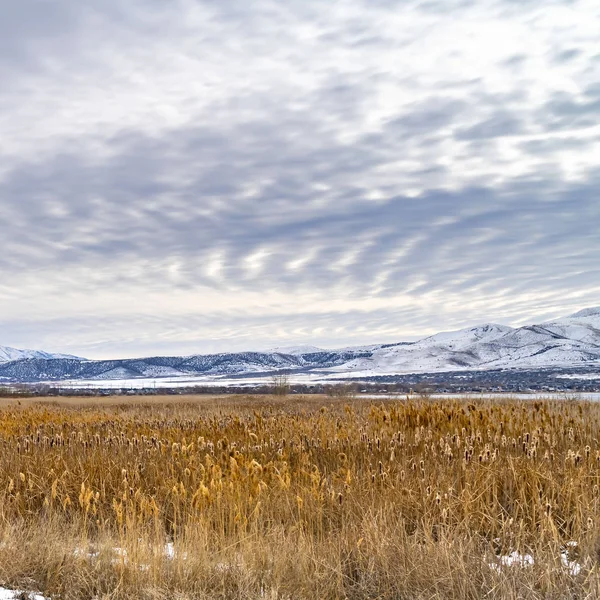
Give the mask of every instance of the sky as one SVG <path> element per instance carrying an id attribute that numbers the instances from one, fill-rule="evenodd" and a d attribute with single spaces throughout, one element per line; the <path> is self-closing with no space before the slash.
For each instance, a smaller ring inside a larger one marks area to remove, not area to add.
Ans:
<path id="1" fill-rule="evenodd" d="M 599 0 L 171 0 L 21 0 L 0 3 L 0 345 L 67 352 L 90 358 L 221 352 L 303 344 L 334 347 L 406 340 L 486 322 L 520 325 L 600 305 L 600 6 Z"/>

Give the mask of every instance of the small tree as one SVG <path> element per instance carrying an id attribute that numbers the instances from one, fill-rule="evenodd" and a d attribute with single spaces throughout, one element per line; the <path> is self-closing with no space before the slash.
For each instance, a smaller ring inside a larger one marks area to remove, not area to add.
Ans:
<path id="1" fill-rule="evenodd" d="M 271 381 L 274 394 L 280 396 L 286 396 L 289 392 L 290 388 L 289 379 L 289 375 L 283 373 L 279 373 L 272 376 L 272 380 Z"/>

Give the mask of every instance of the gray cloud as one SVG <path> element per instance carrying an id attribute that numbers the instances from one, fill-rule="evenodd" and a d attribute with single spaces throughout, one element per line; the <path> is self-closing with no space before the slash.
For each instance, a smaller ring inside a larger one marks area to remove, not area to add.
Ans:
<path id="1" fill-rule="evenodd" d="M 500 113 L 492 116 L 479 123 L 457 133 L 457 138 L 463 140 L 487 140 L 508 135 L 517 135 L 523 132 L 523 125 L 521 121 L 513 115 L 509 115 Z"/>
<path id="2" fill-rule="evenodd" d="M 597 191 L 600 175 L 592 157 L 599 144 L 597 80 L 589 31 L 599 13 L 587 2 L 520 5 L 518 10 L 508 2 L 405 3 L 402 11 L 386 2 L 334 4 L 262 1 L 250 4 L 181 0 L 167 10 L 161 2 L 26 2 L 20 7 L 0 7 L 0 67 L 5 75 L 0 93 L 0 309 L 0 343 L 103 356 L 233 349 L 302 342 L 332 345 L 395 340 L 488 319 L 510 322 L 596 303 L 600 289 Z M 561 38 L 553 35 L 560 19 L 572 26 Z M 537 18 L 527 41 L 520 38 L 533 15 Z"/>

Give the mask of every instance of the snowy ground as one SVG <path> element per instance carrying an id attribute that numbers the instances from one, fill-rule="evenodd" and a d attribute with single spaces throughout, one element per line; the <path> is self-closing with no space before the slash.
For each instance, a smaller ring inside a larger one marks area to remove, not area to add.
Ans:
<path id="1" fill-rule="evenodd" d="M 595 380 L 600 379 L 600 374 L 590 373 L 582 373 L 580 374 L 574 373 L 570 374 L 559 374 L 555 376 L 559 379 L 580 380 Z"/>
<path id="2" fill-rule="evenodd" d="M 120 390 L 125 389 L 150 389 L 187 388 L 197 386 L 212 386 L 226 388 L 231 386 L 252 388 L 257 385 L 267 385 L 272 384 L 272 376 L 261 376 L 238 379 L 224 377 L 204 376 L 197 377 L 151 378 L 120 379 L 116 380 L 78 380 L 55 382 L 45 382 L 51 385 L 71 390 L 106 389 Z M 516 399 L 557 399 L 564 400 L 575 399 L 593 401 L 600 401 L 600 392 L 548 392 L 514 393 L 500 392 L 498 393 L 463 393 L 431 394 L 430 398 L 462 398 L 466 396 L 489 399 L 510 397 Z M 298 374 L 289 376 L 289 384 L 324 384 L 334 380 L 339 384 L 338 375 L 329 377 L 317 374 Z M 406 398 L 406 393 L 399 394 L 357 394 L 364 398 Z"/>
<path id="3" fill-rule="evenodd" d="M 0 586 L 0 600 L 23 600 L 27 597 L 27 600 L 48 600 L 43 596 L 38 594 L 26 592 L 19 590 L 13 590 L 5 588 Z"/>
<path id="4" fill-rule="evenodd" d="M 74 389 L 138 389 L 147 388 L 151 389 L 182 388 L 197 386 L 218 386 L 222 387 L 237 386 L 243 386 L 252 387 L 257 385 L 272 384 L 273 375 L 238 378 L 210 375 L 212 376 L 183 376 L 175 377 L 153 378 L 110 379 L 98 380 L 71 380 L 56 382 L 47 381 L 42 383 L 63 388 Z M 326 376 L 307 373 L 303 374 L 290 375 L 288 379 L 289 383 L 307 384 L 316 383 L 325 383 L 331 379 L 338 379 L 339 375 Z"/>

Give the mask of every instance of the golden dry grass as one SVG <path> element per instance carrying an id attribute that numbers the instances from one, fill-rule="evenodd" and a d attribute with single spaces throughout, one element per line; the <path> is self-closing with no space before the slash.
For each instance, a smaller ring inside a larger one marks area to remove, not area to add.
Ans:
<path id="1" fill-rule="evenodd" d="M 592 403 L 549 401 L 389 400 L 381 402 L 303 397 L 246 397 L 229 397 L 37 400 L 5 401 L 0 411 L 0 585 L 39 590 L 55 598 L 283 598 L 600 598 L 598 567 L 600 503 L 600 406 Z M 515 551 L 536 558 L 533 567 L 501 566 L 498 556 Z M 577 560 L 578 572 L 561 563 L 561 549 L 575 540 L 569 560 Z"/>

